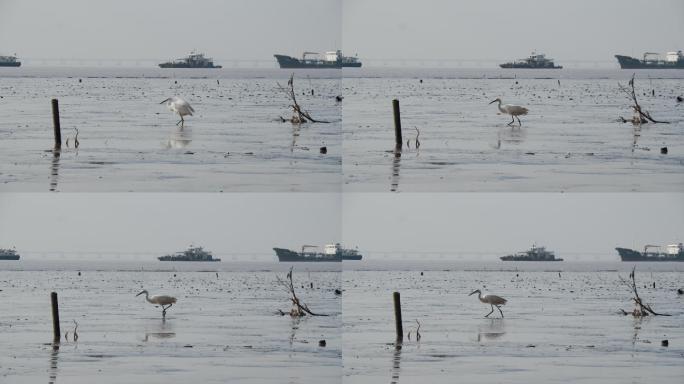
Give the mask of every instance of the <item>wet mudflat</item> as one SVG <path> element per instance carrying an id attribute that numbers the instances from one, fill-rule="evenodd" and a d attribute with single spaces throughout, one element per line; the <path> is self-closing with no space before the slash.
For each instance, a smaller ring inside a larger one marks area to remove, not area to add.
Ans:
<path id="1" fill-rule="evenodd" d="M 392 382 L 397 383 L 452 383 L 456 377 L 459 381 L 475 383 L 560 383 L 567 382 L 600 383 L 648 382 L 678 383 L 684 374 L 684 298 L 675 291 L 684 284 L 684 272 L 671 266 L 638 264 L 637 275 L 640 295 L 654 307 L 673 316 L 637 319 L 619 314 L 619 308 L 632 309 L 629 289 L 619 285 L 618 274 L 628 277 L 629 271 L 615 263 L 609 269 L 571 266 L 555 265 L 489 265 L 466 271 L 457 265 L 442 263 L 422 270 L 400 267 L 395 270 L 386 266 L 344 272 L 343 319 L 344 381 L 350 383 Z M 393 290 L 401 293 L 405 340 L 400 350 L 394 346 Z M 478 288 L 509 300 L 503 308 L 504 318 L 496 311 L 486 319 L 490 307 L 467 294 Z M 417 319 L 421 324 L 421 340 L 416 342 Z M 660 346 L 663 339 L 669 340 L 669 347 Z M 648 287 L 654 280 L 657 284 L 655 289 Z M 405 338 L 411 330 L 411 341 Z"/>
<path id="2" fill-rule="evenodd" d="M 55 271 L 1 271 L 0 276 L 0 374 L 2 383 L 57 382 L 107 382 L 162 383 L 199 381 L 204 382 L 223 382 L 235 380 L 252 383 L 323 382 L 339 382 L 341 375 L 341 299 L 333 292 L 340 287 L 340 270 L 297 264 L 294 275 L 298 295 L 313 309 L 332 316 L 295 319 L 277 314 L 277 309 L 289 310 L 288 293 L 276 284 L 275 275 L 287 273 L 280 266 L 268 270 L 239 267 L 237 272 L 210 270 L 203 272 L 185 270 L 174 272 L 104 270 L 100 267 L 81 271 L 80 277 L 74 269 Z M 59 292 L 62 339 L 58 349 L 53 348 L 49 296 L 51 290 Z M 177 297 L 178 302 L 168 310 L 166 319 L 162 318 L 160 309 L 145 301 L 143 296 L 134 297 L 143 287 L 153 294 L 168 294 Z M 78 322 L 78 342 L 73 341 L 74 319 Z M 325 339 L 327 344 L 321 348 L 318 341 Z M 63 339 L 68 331 L 69 342 Z"/>
<path id="3" fill-rule="evenodd" d="M 674 191 L 684 188 L 683 168 L 684 157 L 684 103 L 678 103 L 675 97 L 684 94 L 684 71 L 636 71 L 636 86 L 640 105 L 653 115 L 671 124 L 645 124 L 639 128 L 617 121 L 618 117 L 632 118 L 631 102 L 618 89 L 618 82 L 626 85 L 634 71 L 608 70 L 411 70 L 368 69 L 359 71 L 344 71 L 343 141 L 344 145 L 344 189 L 350 191 Z M 499 113 L 496 104 L 487 103 L 500 97 L 504 104 L 515 104 L 527 107 L 530 114 L 520 117 L 523 126 L 508 127 L 511 117 Z M 393 153 L 394 133 L 391 101 L 394 97 L 400 100 L 404 148 L 400 155 Z M 420 132 L 420 147 L 416 149 L 417 128 Z M 661 154 L 662 147 L 667 147 L 668 154 Z"/>
<path id="4" fill-rule="evenodd" d="M 276 84 L 285 86 L 292 71 L 222 69 L 216 70 L 94 69 L 25 68 L 12 71 L 0 71 L 0 155 L 3 166 L 0 170 L 0 189 L 4 191 L 240 191 L 339 191 L 341 178 L 341 105 L 335 98 L 340 92 L 340 71 L 295 71 L 295 80 L 298 102 L 316 118 L 330 123 L 294 125 L 280 121 L 291 116 L 290 102 Z M 196 111 L 194 116 L 188 116 L 182 129 L 175 124 L 180 119 L 159 102 L 171 96 L 182 96 Z M 63 144 L 61 152 L 54 154 L 50 101 L 53 97 L 59 99 Z M 74 149 L 77 128 L 79 147 Z M 326 147 L 326 154 L 321 153 L 320 147 Z"/>

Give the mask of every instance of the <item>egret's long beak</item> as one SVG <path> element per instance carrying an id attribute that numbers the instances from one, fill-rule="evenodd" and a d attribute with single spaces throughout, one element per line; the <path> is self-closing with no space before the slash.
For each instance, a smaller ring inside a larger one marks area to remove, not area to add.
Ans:
<path id="1" fill-rule="evenodd" d="M 162 104 L 170 100 L 170 98 L 168 98 L 166 99 L 159 103 Z"/>
<path id="2" fill-rule="evenodd" d="M 471 292 L 468 296 L 472 295 L 478 292 L 476 289 L 475 291 Z"/>
<path id="3" fill-rule="evenodd" d="M 142 291 L 136 295 L 136 297 L 144 293 L 146 291 Z"/>
<path id="4" fill-rule="evenodd" d="M 492 101 L 488 104 L 491 104 L 495 102 L 499 101 L 499 99 L 496 99 Z"/>

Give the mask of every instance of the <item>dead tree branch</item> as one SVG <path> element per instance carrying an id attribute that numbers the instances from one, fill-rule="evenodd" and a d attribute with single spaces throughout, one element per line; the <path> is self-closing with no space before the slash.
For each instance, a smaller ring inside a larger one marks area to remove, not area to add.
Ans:
<path id="1" fill-rule="evenodd" d="M 298 124 L 310 122 L 319 123 L 329 123 L 328 121 L 318 120 L 314 119 L 309 113 L 301 108 L 296 99 L 293 82 L 294 72 L 288 81 L 288 87 L 284 87 L 279 83 L 277 83 L 279 89 L 285 93 L 292 103 L 290 106 L 293 110 L 293 116 L 288 120 L 280 116 L 282 122 L 289 121 L 294 124 Z"/>
<path id="2" fill-rule="evenodd" d="M 648 111 L 642 109 L 637 100 L 634 84 L 635 76 L 634 73 L 629 83 L 629 88 L 619 83 L 618 84 L 619 88 L 633 103 L 632 107 L 635 113 L 633 119 L 626 119 L 620 116 L 620 119 L 623 123 L 628 121 L 634 124 L 643 124 L 649 121 L 653 123 L 658 123 L 669 124 L 669 122 L 656 120 L 652 117 Z"/>
<path id="3" fill-rule="evenodd" d="M 630 279 L 626 279 L 621 276 L 619 276 L 621 282 L 626 286 L 633 292 L 634 296 L 632 299 L 635 303 L 637 307 L 631 312 L 627 312 L 622 309 L 621 310 L 624 315 L 631 314 L 635 317 L 640 317 L 647 316 L 651 314 L 655 316 L 671 316 L 670 314 L 666 314 L 658 313 L 653 310 L 650 305 L 643 302 L 638 293 L 635 278 L 635 268 L 634 266 L 630 275 Z"/>
<path id="4" fill-rule="evenodd" d="M 276 276 L 278 284 L 282 286 L 290 295 L 290 299 L 293 305 L 293 306 L 289 313 L 287 313 L 281 310 L 278 310 L 281 315 L 289 314 L 292 317 L 301 317 L 307 314 L 314 316 L 329 316 L 325 314 L 319 314 L 312 312 L 306 304 L 300 301 L 295 292 L 293 281 L 292 277 L 293 267 L 291 267 L 286 279 L 282 279 L 280 276 Z"/>

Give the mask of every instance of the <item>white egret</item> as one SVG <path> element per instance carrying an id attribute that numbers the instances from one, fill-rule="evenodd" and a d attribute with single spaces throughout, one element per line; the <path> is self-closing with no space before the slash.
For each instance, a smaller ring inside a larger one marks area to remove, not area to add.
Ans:
<path id="1" fill-rule="evenodd" d="M 488 295 L 482 296 L 481 292 L 479 289 L 470 293 L 469 296 L 478 293 L 478 298 L 481 302 L 486 304 L 490 304 L 492 310 L 484 317 L 487 317 L 493 313 L 495 307 L 500 311 L 502 318 L 504 317 L 503 313 L 499 305 L 506 305 L 507 300 L 501 297 L 494 295 Z"/>
<path id="2" fill-rule="evenodd" d="M 161 104 L 167 103 L 166 104 L 170 111 L 177 113 L 180 117 L 181 120 L 175 125 L 181 124 L 182 128 L 184 124 L 184 117 L 182 116 L 188 115 L 192 116 L 194 111 L 194 110 L 187 101 L 180 97 L 174 96 L 175 97 L 168 98 L 160 103 Z"/>
<path id="3" fill-rule="evenodd" d="M 163 317 L 165 317 L 166 311 L 169 308 L 177 301 L 175 297 L 168 296 L 164 295 L 149 296 L 148 290 L 144 290 L 136 295 L 136 297 L 144 293 L 146 299 L 149 303 L 161 306 L 162 310 Z"/>
<path id="4" fill-rule="evenodd" d="M 502 105 L 502 102 L 500 98 L 498 98 L 488 103 L 490 104 L 498 102 L 498 108 L 501 113 L 511 115 L 512 121 L 508 123 L 509 126 L 514 123 L 515 119 L 517 119 L 521 127 L 521 122 L 518 116 L 521 115 L 525 115 L 528 113 L 528 109 L 525 107 L 514 105 L 506 104 Z"/>

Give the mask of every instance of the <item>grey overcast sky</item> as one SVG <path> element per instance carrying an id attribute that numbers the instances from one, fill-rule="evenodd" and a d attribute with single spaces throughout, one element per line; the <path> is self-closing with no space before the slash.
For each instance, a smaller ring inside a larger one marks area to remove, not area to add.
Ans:
<path id="1" fill-rule="evenodd" d="M 0 0 L 0 52 L 17 53 L 19 57 L 42 58 L 125 59 L 177 58 L 194 48 L 218 59 L 272 59 L 274 53 L 299 55 L 304 50 L 326 50 L 341 46 L 341 0 L 203 0 L 199 1 L 177 0 L 108 0 L 102 1 L 80 0 Z"/>
<path id="2" fill-rule="evenodd" d="M 411 0 L 205 0 L 192 2 L 185 0 L 127 0 L 105 1 L 75 0 L 0 0 L 0 52 L 16 53 L 22 58 L 136 59 L 166 59 L 181 56 L 194 48 L 218 59 L 250 59 L 271 60 L 274 53 L 300 54 L 305 50 L 321 51 L 341 47 L 350 54 L 358 53 L 361 58 L 382 59 L 402 58 L 453 59 L 506 59 L 524 56 L 534 49 L 561 60 L 612 60 L 615 53 L 639 55 L 646 51 L 663 52 L 682 48 L 684 1 L 679 0 Z"/>
<path id="3" fill-rule="evenodd" d="M 661 52 L 684 49 L 684 1 L 680 0 L 425 0 L 418 1 L 383 0 L 343 0 L 343 47 L 346 51 L 359 53 L 362 58 L 495 59 L 524 57 L 534 49 L 560 60 L 613 60 L 613 55 L 619 53 L 639 55 L 646 51 Z"/>
<path id="4" fill-rule="evenodd" d="M 485 252 L 489 257 L 527 249 L 534 243 L 547 246 L 561 257 L 568 254 L 596 254 L 597 260 L 613 260 L 617 257 L 613 247 L 620 246 L 640 249 L 646 244 L 664 245 L 684 241 L 684 194 L 630 193 L 579 193 L 567 194 L 545 193 L 419 193 L 413 194 L 345 193 L 343 197 L 343 242 L 358 245 L 361 250 L 382 252 L 382 257 L 401 257 L 412 252 Z"/>
<path id="5" fill-rule="evenodd" d="M 1 193 L 0 198 L 0 248 L 16 246 L 18 252 L 90 252 L 153 253 L 181 251 L 193 242 L 217 253 L 257 253 L 267 255 L 267 260 L 273 260 L 273 246 L 297 248 L 303 244 L 320 245 L 340 240 L 340 194 L 276 193 L 215 194 L 193 193 L 146 193 L 124 194 L 94 193 L 46 194 L 36 193 Z"/>

